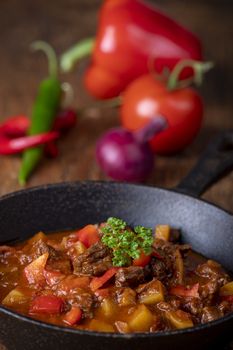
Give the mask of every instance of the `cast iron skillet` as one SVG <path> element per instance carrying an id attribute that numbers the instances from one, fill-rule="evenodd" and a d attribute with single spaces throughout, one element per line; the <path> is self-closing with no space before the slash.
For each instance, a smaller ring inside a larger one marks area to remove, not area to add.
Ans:
<path id="1" fill-rule="evenodd" d="M 120 217 L 133 225 L 141 224 L 152 228 L 157 223 L 166 223 L 182 230 L 183 242 L 189 242 L 194 249 L 206 256 L 215 259 L 224 265 L 228 270 L 233 271 L 233 215 L 215 206 L 196 198 L 206 189 L 208 185 L 233 166 L 233 132 L 227 132 L 210 145 L 195 168 L 180 184 L 175 190 L 168 190 L 144 186 L 106 182 L 84 182 L 66 183 L 43 186 L 14 193 L 5 196 L 0 199 L 0 243 L 11 241 L 18 238 L 25 240 L 40 230 L 47 232 L 75 228 L 91 223 L 101 222 L 110 216 Z M 176 348 L 180 350 L 189 349 L 206 349 L 210 346 L 215 347 L 220 338 L 221 344 L 217 349 L 223 349 L 223 343 L 232 337 L 233 323 L 233 314 L 207 324 L 184 330 L 153 334 L 142 333 L 125 335 L 81 331 L 58 327 L 36 321 L 20 315 L 1 306 L 0 311 L 0 339 L 6 346 L 8 350 L 20 349 L 25 350 L 39 349 L 48 350 L 80 350 L 116 350 L 123 349 L 128 350 L 157 349 L 169 350 Z"/>

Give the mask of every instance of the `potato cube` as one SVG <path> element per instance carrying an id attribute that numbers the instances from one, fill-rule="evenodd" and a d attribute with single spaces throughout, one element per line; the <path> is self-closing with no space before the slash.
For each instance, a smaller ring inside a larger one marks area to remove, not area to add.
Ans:
<path id="1" fill-rule="evenodd" d="M 35 284 L 39 284 L 45 281 L 44 275 L 44 271 L 49 255 L 49 253 L 44 253 L 44 254 L 40 256 L 24 268 L 24 272 L 27 279 L 30 284 L 37 283 Z"/>
<path id="2" fill-rule="evenodd" d="M 116 310 L 116 306 L 112 300 L 108 298 L 105 298 L 102 302 L 99 309 L 102 315 L 107 318 L 111 318 L 114 314 Z"/>
<path id="3" fill-rule="evenodd" d="M 220 288 L 220 295 L 222 296 L 226 296 L 233 295 L 233 281 L 231 282 L 230 282 L 226 284 Z"/>
<path id="4" fill-rule="evenodd" d="M 177 329 L 181 329 L 191 327 L 193 326 L 193 323 L 190 314 L 187 313 L 181 310 L 176 310 L 178 311 L 166 311 L 165 314 L 166 319 L 168 320 L 171 325 Z"/>
<path id="5" fill-rule="evenodd" d="M 33 244 L 34 244 L 40 240 L 43 240 L 41 241 L 46 242 L 47 240 L 47 238 L 45 234 L 41 231 L 40 231 L 31 238 L 29 239 L 28 243 L 32 245 Z"/>
<path id="6" fill-rule="evenodd" d="M 141 304 L 143 305 L 139 305 L 136 309 L 131 315 L 128 324 L 129 326 L 132 331 L 141 332 L 149 331 L 149 329 L 153 323 L 154 319 L 152 314 L 148 308 L 145 305 Z"/>
<path id="7" fill-rule="evenodd" d="M 3 299 L 2 304 L 6 306 L 11 306 L 17 304 L 21 304 L 26 302 L 30 299 L 30 295 L 23 290 L 17 287 L 9 292 L 5 298 Z"/>
<path id="8" fill-rule="evenodd" d="M 93 319 L 92 319 L 89 324 L 89 329 L 93 331 L 102 332 L 114 332 L 114 327 L 109 324 L 105 322 L 99 320 Z"/>
<path id="9" fill-rule="evenodd" d="M 164 301 L 164 288 L 162 283 L 158 280 L 154 280 L 145 285 L 145 287 L 139 295 L 138 297 L 141 304 L 151 305 L 159 302 Z"/>
<path id="10" fill-rule="evenodd" d="M 157 239 L 161 239 L 167 241 L 171 240 L 170 239 L 170 233 L 171 229 L 169 225 L 157 225 L 155 231 L 155 238 Z"/>
<path id="11" fill-rule="evenodd" d="M 79 241 L 77 242 L 73 245 L 73 247 L 75 250 L 76 255 L 78 256 L 82 254 L 86 251 L 87 248 L 85 246 L 82 242 Z"/>
<path id="12" fill-rule="evenodd" d="M 115 327 L 116 327 L 119 333 L 129 333 L 130 331 L 130 329 L 127 323 L 125 322 L 120 321 L 116 321 L 115 323 Z"/>

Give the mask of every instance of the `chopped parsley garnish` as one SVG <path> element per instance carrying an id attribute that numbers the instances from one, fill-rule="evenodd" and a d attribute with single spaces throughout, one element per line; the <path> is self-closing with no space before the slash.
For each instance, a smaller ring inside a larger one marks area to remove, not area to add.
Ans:
<path id="1" fill-rule="evenodd" d="M 105 226 L 101 228 L 103 235 L 101 241 L 107 246 L 113 250 L 113 256 L 112 261 L 114 266 L 128 266 L 131 264 L 131 260 L 139 258 L 142 251 L 147 255 L 151 254 L 152 248 L 153 238 L 152 233 L 152 229 L 141 226 L 136 226 L 133 231 L 127 226 L 126 222 L 118 218 L 110 217 L 107 221 Z"/>

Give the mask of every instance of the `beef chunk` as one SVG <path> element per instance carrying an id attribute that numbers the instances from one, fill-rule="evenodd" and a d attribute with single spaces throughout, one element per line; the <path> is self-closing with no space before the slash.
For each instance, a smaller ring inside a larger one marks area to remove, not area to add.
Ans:
<path id="1" fill-rule="evenodd" d="M 171 303 L 162 301 L 157 304 L 157 308 L 162 311 L 173 311 L 177 310 L 177 309 L 176 305 L 174 305 Z"/>
<path id="2" fill-rule="evenodd" d="M 208 260 L 207 263 L 204 263 L 200 265 L 196 268 L 196 273 L 200 276 L 213 280 L 218 281 L 218 285 L 221 286 L 225 284 L 229 281 L 229 277 L 226 273 L 221 266 L 221 265 L 214 261 L 210 260 Z"/>
<path id="3" fill-rule="evenodd" d="M 213 306 L 208 306 L 210 307 L 204 307 L 202 311 L 201 322 L 202 323 L 206 323 L 217 319 L 223 316 L 223 314 L 217 307 Z"/>
<path id="4" fill-rule="evenodd" d="M 132 266 L 128 266 L 130 267 L 121 268 L 118 270 L 115 276 L 115 285 L 118 287 L 128 287 L 128 286 L 132 287 L 136 286 L 141 283 L 143 283 L 145 278 L 144 275 L 144 271 L 142 267 Z"/>
<path id="5" fill-rule="evenodd" d="M 92 308 L 94 304 L 94 296 L 89 292 L 80 288 L 77 288 L 73 294 L 69 296 L 69 302 L 71 305 L 75 305 L 81 308 L 84 314 L 84 317 L 93 317 L 92 312 Z"/>
<path id="6" fill-rule="evenodd" d="M 63 253 L 60 251 L 55 249 L 51 246 L 45 242 L 41 239 L 37 240 L 39 241 L 34 242 L 32 246 L 30 251 L 30 255 L 33 261 L 34 260 L 36 259 L 40 256 L 46 253 L 49 253 L 49 259 L 58 260 L 62 258 L 60 257 L 64 257 Z"/>
<path id="7" fill-rule="evenodd" d="M 200 314 L 203 307 L 203 304 L 201 300 L 197 298 L 185 297 L 187 298 L 181 299 L 181 309 L 192 314 L 192 315 L 196 316 Z"/>
<path id="8" fill-rule="evenodd" d="M 200 295 L 202 298 L 206 298 L 212 296 L 218 291 L 218 287 L 219 285 L 217 280 L 213 279 L 208 282 L 207 283 L 200 286 Z"/>
<path id="9" fill-rule="evenodd" d="M 82 254 L 78 256 L 74 259 L 73 263 L 74 273 L 79 275 L 98 276 L 99 276 L 105 273 L 108 269 L 112 267 L 112 265 L 111 250 L 106 246 L 100 242 L 98 242 L 89 248 Z"/>
<path id="10" fill-rule="evenodd" d="M 167 278 L 171 277 L 172 273 L 172 267 L 170 263 L 170 260 L 168 265 L 166 265 L 166 262 L 155 258 L 152 258 L 151 262 L 152 274 L 155 278 L 160 280 L 162 281 L 167 280 Z"/>
<path id="11" fill-rule="evenodd" d="M 119 306 L 125 306 L 134 305 L 136 302 L 136 293 L 133 289 L 129 288 L 117 288 L 116 293 L 116 299 Z"/>
<path id="12" fill-rule="evenodd" d="M 165 258 L 168 257 L 173 258 L 174 254 L 177 249 L 181 252 L 182 256 L 184 256 L 190 249 L 191 248 L 190 245 L 186 244 L 180 245 L 182 244 L 176 244 L 163 240 L 159 239 L 155 239 L 154 243 L 153 244 L 154 249 L 163 257 Z"/>
<path id="13" fill-rule="evenodd" d="M 196 268 L 196 274 L 202 277 L 206 278 L 207 282 L 201 285 L 200 290 L 200 295 L 202 299 L 204 299 L 206 304 L 208 305 L 212 303 L 214 299 L 216 294 L 221 286 L 225 284 L 229 281 L 229 277 L 222 268 L 221 265 L 211 260 L 208 260 L 207 262 L 200 265 Z"/>
<path id="14" fill-rule="evenodd" d="M 233 312 L 233 304 L 228 302 L 229 301 L 224 301 L 226 300 L 222 301 L 218 306 L 218 308 L 223 314 L 227 314 L 229 312 Z"/>
<path id="15" fill-rule="evenodd" d="M 38 240 L 33 246 L 34 257 L 35 256 L 39 256 L 45 253 L 49 253 L 49 257 L 47 262 L 47 266 L 49 269 L 58 271 L 64 274 L 69 274 L 72 272 L 71 269 L 71 264 L 70 260 L 66 254 L 61 251 L 59 251 L 55 249 L 41 240 Z"/>
<path id="16" fill-rule="evenodd" d="M 49 257 L 49 258 L 46 265 L 49 270 L 54 270 L 58 271 L 63 274 L 68 275 L 71 273 L 72 273 L 72 268 L 70 259 L 65 255 L 63 255 L 62 253 L 56 257 Z"/>
<path id="17" fill-rule="evenodd" d="M 185 245 L 174 244 L 165 240 L 155 239 L 153 246 L 154 252 L 158 254 L 162 259 L 157 258 L 153 258 L 151 262 L 152 273 L 154 277 L 162 281 L 166 284 L 173 275 L 173 283 L 177 282 L 178 283 L 182 283 L 183 275 L 182 271 L 183 263 L 182 259 L 190 248 L 190 246 L 185 244 Z"/>
<path id="18" fill-rule="evenodd" d="M 171 228 L 170 235 L 170 241 L 174 243 L 176 243 L 180 241 L 181 233 L 182 232 L 178 229 Z"/>

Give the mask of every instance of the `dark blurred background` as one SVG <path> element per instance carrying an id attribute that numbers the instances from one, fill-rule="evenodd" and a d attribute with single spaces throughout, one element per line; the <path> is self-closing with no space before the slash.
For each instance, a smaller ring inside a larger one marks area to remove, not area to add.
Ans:
<path id="1" fill-rule="evenodd" d="M 34 0 L 0 0 L 0 119 L 14 114 L 25 113 L 29 115 L 38 83 L 47 74 L 47 67 L 44 57 L 39 54 L 30 54 L 29 49 L 30 43 L 37 39 L 42 39 L 51 43 L 59 54 L 80 39 L 94 35 L 97 22 L 97 12 L 102 2 L 98 0 L 58 0 L 54 1 Z M 154 185 L 169 187 L 173 186 L 187 173 L 210 138 L 219 130 L 233 128 L 233 108 L 232 104 L 233 78 L 233 47 L 232 43 L 233 33 L 233 0 L 157 0 L 151 2 L 196 33 L 202 39 L 206 59 L 215 62 L 215 68 L 207 74 L 206 79 L 201 89 L 206 105 L 204 127 L 194 144 L 183 153 L 171 158 L 159 158 L 157 162 L 157 170 L 148 182 Z M 109 127 L 116 125 L 118 121 L 116 111 L 111 110 L 100 113 L 96 111 L 85 120 L 80 121 L 78 127 L 65 139 L 61 143 L 61 154 L 57 160 L 51 161 L 45 160 L 28 184 L 30 186 L 53 181 L 88 179 L 100 179 L 105 178 L 96 165 L 93 157 L 95 141 L 100 134 Z M 1 179 L 0 194 L 18 189 L 17 174 L 20 161 L 18 157 L 0 159 L 1 165 L 0 173 Z M 233 207 L 232 192 L 232 173 L 216 185 L 203 196 L 229 209 Z M 70 81 L 75 89 L 74 107 L 84 105 L 90 101 L 82 86 L 81 77 L 87 62 L 83 62 L 74 72 L 61 78 Z"/>

